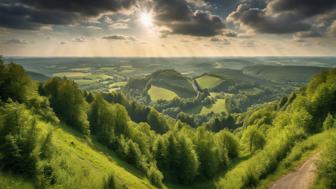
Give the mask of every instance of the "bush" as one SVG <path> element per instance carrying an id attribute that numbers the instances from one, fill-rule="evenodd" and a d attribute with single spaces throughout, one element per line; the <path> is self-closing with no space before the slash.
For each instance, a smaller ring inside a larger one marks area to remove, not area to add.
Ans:
<path id="1" fill-rule="evenodd" d="M 152 184 L 160 188 L 162 188 L 163 184 L 163 174 L 153 165 L 151 165 L 148 170 L 147 172 L 147 176 Z"/>
<path id="2" fill-rule="evenodd" d="M 117 188 L 114 176 L 112 175 L 108 176 L 105 180 L 105 181 L 103 185 L 103 189 L 117 189 Z"/>
<path id="3" fill-rule="evenodd" d="M 329 142 L 322 153 L 321 154 L 321 160 L 318 166 L 318 177 L 317 181 L 320 182 L 321 188 L 331 189 L 336 188 L 336 136 L 334 133 L 334 135 L 329 141 Z"/>
<path id="4" fill-rule="evenodd" d="M 239 142 L 237 138 L 230 132 L 226 130 L 225 130 L 218 133 L 219 141 L 220 141 L 223 148 L 227 149 L 228 157 L 232 159 L 235 158 L 237 158 L 239 155 Z"/>
<path id="5" fill-rule="evenodd" d="M 37 138 L 36 129 L 36 121 L 31 114 L 26 108 L 26 106 L 15 103 L 6 104 L 0 108 L 0 113 L 2 120 L 0 120 L 0 160 L 2 168 L 3 168 L 14 173 L 21 174 L 29 176 L 35 176 L 36 170 L 37 156 L 34 152 L 37 145 L 36 142 Z"/>
<path id="6" fill-rule="evenodd" d="M 77 85 L 74 81 L 69 80 L 65 78 L 61 79 L 61 78 L 56 77 L 47 81 L 45 85 L 45 90 L 47 95 L 49 96 L 51 105 L 54 110 L 59 117 L 66 123 L 73 127 L 85 135 L 89 135 L 90 131 L 89 130 L 89 124 L 87 114 L 87 109 L 88 105 L 82 93 L 79 89 Z"/>
<path id="7" fill-rule="evenodd" d="M 255 174 L 253 170 L 250 168 L 248 168 L 242 177 L 242 188 L 246 189 L 253 188 L 257 185 L 258 181 L 258 179 Z"/>

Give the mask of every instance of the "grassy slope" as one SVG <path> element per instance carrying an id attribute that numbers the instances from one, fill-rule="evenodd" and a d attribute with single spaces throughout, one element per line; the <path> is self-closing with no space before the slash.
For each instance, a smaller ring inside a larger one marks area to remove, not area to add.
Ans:
<path id="1" fill-rule="evenodd" d="M 209 107 L 204 106 L 204 108 L 203 106 L 200 112 L 201 115 L 206 115 L 211 112 L 218 113 L 220 113 L 226 111 L 225 104 L 226 104 L 226 100 L 225 98 L 223 99 L 217 99 L 215 103 Z"/>
<path id="2" fill-rule="evenodd" d="M 196 96 L 196 92 L 195 92 L 191 83 L 188 78 L 184 77 L 183 75 L 178 72 L 174 70 L 161 70 L 155 72 L 150 75 L 150 83 L 159 87 L 165 88 L 169 90 L 173 91 L 180 97 L 184 98 L 188 98 Z"/>
<path id="3" fill-rule="evenodd" d="M 297 144 L 293 148 L 289 153 L 285 159 L 280 162 L 275 172 L 259 182 L 258 188 L 262 189 L 263 188 L 267 188 L 268 185 L 279 178 L 283 175 L 289 172 L 297 167 L 313 153 L 320 151 L 320 150 L 323 145 L 327 140 L 326 140 L 331 134 L 330 130 L 322 133 L 320 133 L 312 136 L 301 142 Z M 227 189 L 234 189 L 240 186 L 241 180 L 241 176 L 240 178 L 241 173 L 246 171 L 250 158 L 246 158 L 246 160 L 242 161 L 235 165 L 225 173 L 221 177 L 220 175 L 217 181 L 216 181 L 218 185 Z M 336 132 L 334 129 L 332 132 Z"/>
<path id="4" fill-rule="evenodd" d="M 174 92 L 170 90 L 152 85 L 150 89 L 148 90 L 148 94 L 150 97 L 152 101 L 163 100 L 168 100 L 168 101 L 173 99 L 179 96 Z"/>
<path id="5" fill-rule="evenodd" d="M 94 142 L 89 143 L 84 139 L 76 135 L 78 134 L 66 127 L 54 129 L 53 136 L 53 153 L 49 164 L 54 168 L 54 172 L 57 178 L 57 183 L 51 188 L 65 188 L 69 189 L 92 188 L 101 188 L 107 176 L 111 175 L 115 175 L 116 184 L 121 187 L 132 188 L 154 188 L 141 173 L 124 162 L 119 160 L 112 152 L 100 145 Z M 0 174 L 0 188 L 13 188 L 28 189 L 33 188 L 33 184 L 31 182 L 15 177 Z M 42 133 L 46 134 L 48 130 L 54 127 L 40 121 L 38 127 Z"/>
<path id="6" fill-rule="evenodd" d="M 32 183 L 28 180 L 27 179 L 16 176 L 13 176 L 8 174 L 0 173 L 0 188 L 3 189 L 32 189 L 34 188 Z"/>
<path id="7" fill-rule="evenodd" d="M 201 89 L 210 89 L 217 86 L 218 85 L 222 82 L 222 78 L 221 80 L 220 78 L 209 75 L 204 75 L 200 77 L 196 79 L 196 80 L 199 85 Z"/>

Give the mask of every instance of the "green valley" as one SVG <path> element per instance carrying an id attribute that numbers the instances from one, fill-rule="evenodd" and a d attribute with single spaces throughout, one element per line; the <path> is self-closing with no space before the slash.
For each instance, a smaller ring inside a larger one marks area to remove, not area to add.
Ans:
<path id="1" fill-rule="evenodd" d="M 237 71 L 231 70 L 209 74 L 204 73 L 194 77 L 171 69 L 157 71 L 148 75 L 132 77 L 127 81 L 112 82 L 114 77 L 94 77 L 108 81 L 111 91 L 86 90 L 76 78 L 92 76 L 88 73 L 83 75 L 71 72 L 66 76 L 32 80 L 30 72 L 26 72 L 21 66 L 13 63 L 8 64 L 1 60 L 0 69 L 1 104 L 0 109 L 0 188 L 100 188 L 104 189 L 111 188 L 220 188 L 266 188 L 310 157 L 321 152 L 322 163 L 317 164 L 316 181 L 311 186 L 317 188 L 333 188 L 334 184 L 333 138 L 336 136 L 335 97 L 336 70 L 332 69 L 325 70 L 315 75 L 303 86 L 302 82 L 278 82 L 248 75 L 236 78 Z"/>

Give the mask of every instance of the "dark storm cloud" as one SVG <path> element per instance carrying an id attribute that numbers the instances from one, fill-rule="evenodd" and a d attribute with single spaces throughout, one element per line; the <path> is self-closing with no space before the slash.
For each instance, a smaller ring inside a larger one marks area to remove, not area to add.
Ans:
<path id="1" fill-rule="evenodd" d="M 287 11 L 292 12 L 294 16 L 295 15 L 304 17 L 304 18 L 317 15 L 318 14 L 325 13 L 329 11 L 334 9 L 336 5 L 336 1 L 334 0 L 270 0 L 268 4 L 268 8 L 271 12 L 275 13 L 279 13 Z"/>
<path id="2" fill-rule="evenodd" d="M 55 11 L 49 11 L 36 9 L 20 4 L 0 4 L 0 26 L 17 29 L 35 29 L 39 27 L 44 24 L 69 24 L 79 17 L 77 14 L 63 12 Z"/>
<path id="3" fill-rule="evenodd" d="M 173 24 L 169 24 L 174 33 L 179 34 L 191 35 L 196 36 L 212 36 L 217 35 L 221 33 L 223 28 L 224 28 L 224 25 L 219 17 L 214 15 L 211 15 L 211 13 L 197 10 L 190 19 L 190 20 L 182 22 L 178 22 Z"/>
<path id="4" fill-rule="evenodd" d="M 131 6 L 135 3 L 135 0 L 17 0 L 20 2 L 24 4 L 32 6 L 40 9 L 53 10 L 57 10 L 65 12 L 76 12 L 82 14 L 82 15 L 95 16 L 103 12 L 113 11 L 117 11 L 121 9 L 129 8 Z"/>
<path id="5" fill-rule="evenodd" d="M 204 11 L 198 10 L 193 11 L 190 6 L 186 0 L 156 0 L 155 8 L 157 13 L 156 18 L 157 24 L 161 25 L 166 26 L 171 29 L 172 33 L 177 34 L 189 35 L 196 36 L 212 36 L 220 34 L 225 27 L 225 26 L 221 19 L 217 16 L 212 14 L 208 11 Z"/>
<path id="6" fill-rule="evenodd" d="M 88 0 L 26 0 L 15 0 L 9 1 L 5 0 L 0 3 L 0 27 L 10 28 L 17 29 L 37 29 L 44 25 L 48 24 L 53 25 L 65 25 L 72 24 L 78 22 L 83 19 L 92 16 L 96 16 L 102 13 L 112 11 L 117 11 L 123 9 L 129 8 L 133 4 L 135 0 L 94 0 L 96 1 Z"/>
<path id="7" fill-rule="evenodd" d="M 336 4 L 335 0 L 268 0 L 265 8 L 261 9 L 259 8 L 255 8 L 249 4 L 242 4 L 237 7 L 237 9 L 228 16 L 227 20 L 232 22 L 255 30 L 256 31 L 266 33 L 291 33 L 301 31 L 307 31 L 311 29 L 315 25 L 321 24 L 315 22 L 314 18 L 335 11 Z M 326 22 L 324 19 L 319 21 Z"/>
<path id="8" fill-rule="evenodd" d="M 241 25 L 246 26 L 255 30 L 259 32 L 268 33 L 290 33 L 292 32 L 308 30 L 311 26 L 307 24 L 300 21 L 302 20 L 291 19 L 291 15 L 284 15 L 275 17 L 267 15 L 266 11 L 263 9 L 254 8 L 250 8 L 248 4 L 242 4 L 238 6 L 237 10 L 233 12 L 229 15 L 227 20 L 235 23 Z"/>
<path id="9" fill-rule="evenodd" d="M 189 7 L 187 2 L 184 0 L 156 0 L 155 2 L 155 6 L 156 14 L 157 12 L 156 18 L 161 21 L 184 21 L 189 20 L 192 15 L 192 12 Z"/>

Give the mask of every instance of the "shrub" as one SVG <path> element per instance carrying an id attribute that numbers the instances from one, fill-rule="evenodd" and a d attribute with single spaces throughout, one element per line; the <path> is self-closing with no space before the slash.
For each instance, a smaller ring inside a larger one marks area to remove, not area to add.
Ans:
<path id="1" fill-rule="evenodd" d="M 112 175 L 108 176 L 105 180 L 105 181 L 103 185 L 103 189 L 117 189 L 117 188 L 114 176 Z"/>
<path id="2" fill-rule="evenodd" d="M 147 176 L 151 183 L 156 186 L 160 188 L 162 188 L 163 184 L 163 174 L 155 167 L 157 166 L 151 165 L 150 166 L 147 172 Z"/>

